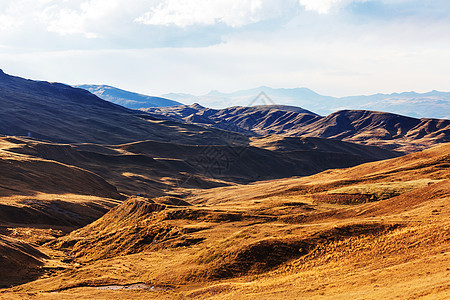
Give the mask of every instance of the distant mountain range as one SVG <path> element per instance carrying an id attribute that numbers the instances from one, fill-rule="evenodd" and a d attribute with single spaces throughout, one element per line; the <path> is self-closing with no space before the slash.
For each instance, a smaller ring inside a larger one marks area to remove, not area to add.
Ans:
<path id="1" fill-rule="evenodd" d="M 206 95 L 198 96 L 183 94 L 172 93 L 163 95 L 162 96 L 182 102 L 186 104 L 200 103 L 204 106 L 215 108 L 222 108 L 234 106 L 267 105 L 277 104 L 302 107 L 313 111 L 321 115 L 327 115 L 338 110 L 351 109 L 379 111 L 394 113 L 419 118 L 445 118 L 450 119 L 450 92 L 445 92 L 433 91 L 426 93 L 406 92 L 400 93 L 367 95 L 343 97 L 339 98 L 335 97 L 321 95 L 307 88 L 277 89 L 263 86 L 258 88 L 238 91 L 231 93 L 223 93 L 216 91 L 212 91 Z"/>
<path id="2" fill-rule="evenodd" d="M 212 91 L 205 95 L 198 96 L 189 94 L 173 93 L 165 94 L 160 97 L 144 95 L 105 85 L 85 85 L 74 86 L 87 90 L 105 100 L 132 109 L 143 109 L 153 107 L 169 107 L 178 105 L 199 103 L 203 106 L 219 109 L 235 106 L 278 105 L 306 108 L 320 115 L 327 115 L 339 110 L 366 110 L 387 112 L 417 118 L 427 118 L 450 119 L 450 92 L 433 91 L 425 93 L 408 92 L 385 94 L 364 95 L 343 97 L 334 97 L 321 95 L 307 88 L 277 89 L 264 86 L 252 89 L 238 91 L 230 93 L 222 93 L 218 91 Z"/>
<path id="3" fill-rule="evenodd" d="M 251 135 L 262 136 L 272 134 L 294 137 L 302 136 L 328 138 L 370 145 L 375 145 L 407 152 L 417 151 L 426 148 L 435 143 L 441 143 L 450 142 L 450 120 L 442 119 L 414 118 L 390 113 L 361 110 L 341 110 L 323 117 L 302 108 L 278 105 L 266 105 L 246 107 L 237 106 L 218 110 L 203 107 L 198 104 L 161 108 L 149 108 L 144 110 L 155 115 L 165 116 L 170 119 L 208 126 Z"/>
<path id="4" fill-rule="evenodd" d="M 144 95 L 116 88 L 111 86 L 105 85 L 79 85 L 74 87 L 85 89 L 103 99 L 122 106 L 132 109 L 138 109 L 152 107 L 164 107 L 177 105 L 181 105 L 182 103 L 176 101 L 158 97 Z"/>
<path id="5" fill-rule="evenodd" d="M 310 137 L 325 138 L 376 146 L 407 152 L 417 151 L 436 144 L 450 142 L 450 119 L 420 119 L 389 113 L 360 110 L 341 110 L 323 117 L 311 111 L 299 107 L 278 105 L 259 105 L 248 107 L 231 107 L 219 110 L 207 108 L 197 104 L 141 109 L 147 111 L 132 110 L 106 101 L 81 88 L 74 88 L 63 84 L 34 81 L 8 75 L 0 71 L 0 134 L 25 136 L 54 142 L 116 144 L 148 140 L 188 145 L 220 145 L 247 146 L 252 143 L 253 137 L 275 134 L 287 137 Z M 266 93 L 261 95 L 259 100 L 267 101 Z M 302 90 L 306 93 L 313 94 L 307 90 Z M 235 96 L 242 95 L 236 92 Z"/>

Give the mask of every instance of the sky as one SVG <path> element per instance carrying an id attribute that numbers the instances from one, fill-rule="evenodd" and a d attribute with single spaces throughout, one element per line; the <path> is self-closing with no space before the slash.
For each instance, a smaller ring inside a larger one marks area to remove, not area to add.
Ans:
<path id="1" fill-rule="evenodd" d="M 450 0 L 216 0 L 0 0 L 0 69 L 9 74 L 33 79 L 61 82 L 69 84 L 105 84 L 150 95 L 159 95 L 172 92 L 201 95 L 213 90 L 229 92 L 263 86 L 278 88 L 307 87 L 323 95 L 342 96 L 409 91 L 424 92 L 433 90 L 450 91 Z"/>

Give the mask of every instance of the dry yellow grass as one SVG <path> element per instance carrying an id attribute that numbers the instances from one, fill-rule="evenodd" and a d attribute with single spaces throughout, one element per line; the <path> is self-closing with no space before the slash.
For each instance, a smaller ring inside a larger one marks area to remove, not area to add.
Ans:
<path id="1" fill-rule="evenodd" d="M 0 291 L 0 298 L 9 299 L 107 299 L 112 298 L 143 299 L 291 299 L 295 298 L 320 299 L 414 299 L 418 298 L 443 299 L 450 297 L 450 210 L 448 205 L 450 198 L 450 145 L 445 145 L 423 152 L 383 162 L 367 164 L 344 170 L 332 170 L 309 177 L 279 180 L 205 190 L 191 191 L 192 196 L 182 199 L 195 205 L 187 206 L 185 202 L 176 203 L 176 198 L 158 199 L 132 198 L 117 207 L 95 222 L 66 236 L 54 240 L 38 248 L 50 257 L 45 263 L 59 267 L 31 282 Z M 355 205 L 339 205 L 313 202 L 312 195 L 340 189 L 386 188 L 386 182 L 393 182 L 389 187 L 400 188 L 401 194 L 382 201 Z M 125 286 L 138 283 L 147 284 L 155 289 L 98 289 L 110 285 Z"/>
<path id="2" fill-rule="evenodd" d="M 441 180 L 423 179 L 418 179 L 418 180 L 395 182 L 383 182 L 368 184 L 354 185 L 347 187 L 340 188 L 328 191 L 327 194 L 355 194 L 374 195 L 377 200 L 382 200 L 391 198 L 391 197 L 400 195 L 418 188 L 422 188 L 427 186 L 427 185 L 439 182 Z"/>

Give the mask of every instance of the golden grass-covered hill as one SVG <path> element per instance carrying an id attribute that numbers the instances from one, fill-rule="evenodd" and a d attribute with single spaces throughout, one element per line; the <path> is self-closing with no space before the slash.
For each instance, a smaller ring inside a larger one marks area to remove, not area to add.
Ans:
<path id="1" fill-rule="evenodd" d="M 449 296 L 450 215 L 448 205 L 450 194 L 450 144 L 445 144 L 425 151 L 380 162 L 369 163 L 342 170 L 331 170 L 308 177 L 275 180 L 206 190 L 190 190 L 190 195 L 182 199 L 173 197 L 148 198 L 136 197 L 127 200 L 96 221 L 63 237 L 53 239 L 40 247 L 43 253 L 68 253 L 66 264 L 59 270 L 23 285 L 4 290 L 0 295 L 12 298 L 33 294 L 43 299 L 101 298 L 170 299 L 186 298 L 223 299 L 235 298 L 244 299 L 290 299 L 295 298 L 364 299 L 423 298 L 444 299 Z"/>

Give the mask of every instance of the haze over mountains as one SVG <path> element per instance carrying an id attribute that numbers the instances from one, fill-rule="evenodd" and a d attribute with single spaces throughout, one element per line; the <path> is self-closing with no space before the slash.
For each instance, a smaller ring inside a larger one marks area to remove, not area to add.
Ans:
<path id="1" fill-rule="evenodd" d="M 103 99 L 133 109 L 139 109 L 153 107 L 163 107 L 199 103 L 203 106 L 218 109 L 236 106 L 271 105 L 279 105 L 306 108 L 320 115 L 324 116 L 339 110 L 366 110 L 387 112 L 417 118 L 425 118 L 450 119 L 450 92 L 431 91 L 426 93 L 406 92 L 387 94 L 380 93 L 371 95 L 361 95 L 341 97 L 323 96 L 307 88 L 274 88 L 263 86 L 257 88 L 227 93 L 212 91 L 205 95 L 198 96 L 189 94 L 177 93 L 171 93 L 165 94 L 160 97 L 142 95 L 105 85 L 85 85 L 75 86 L 88 90 Z"/>

